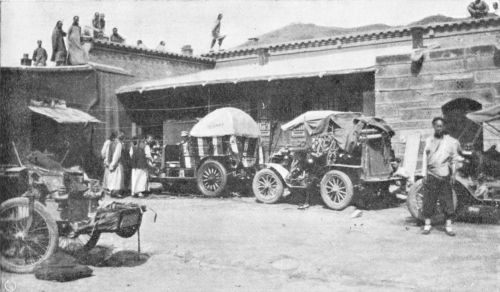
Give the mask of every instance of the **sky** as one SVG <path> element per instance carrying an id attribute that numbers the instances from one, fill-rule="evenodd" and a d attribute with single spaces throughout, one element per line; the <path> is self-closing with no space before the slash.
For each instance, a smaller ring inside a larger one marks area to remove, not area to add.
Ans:
<path id="1" fill-rule="evenodd" d="M 74 15 L 80 16 L 80 26 L 90 25 L 95 12 L 105 13 L 107 35 L 111 34 L 111 29 L 116 26 L 128 44 L 134 44 L 140 38 L 148 48 L 155 48 L 161 40 L 165 40 L 168 51 L 179 52 L 181 47 L 188 44 L 192 46 L 196 55 L 208 52 L 211 39 L 211 30 L 218 13 L 223 13 L 222 33 L 227 35 L 223 48 L 235 47 L 248 39 L 279 28 L 291 23 L 312 23 L 324 26 L 353 27 L 376 23 L 384 23 L 390 25 L 404 25 L 430 15 L 442 14 L 453 17 L 467 17 L 466 7 L 471 0 L 334 0 L 326 1 L 316 0 L 306 1 L 262 0 L 258 1 L 226 0 L 145 1 L 116 0 L 87 1 L 65 0 L 0 0 L 1 9 L 0 48 L 0 66 L 18 66 L 23 53 L 29 53 L 30 57 L 36 46 L 36 40 L 41 39 L 49 55 L 51 54 L 51 34 L 57 20 L 62 20 L 66 32 Z M 493 0 L 487 1 L 491 7 Z"/>

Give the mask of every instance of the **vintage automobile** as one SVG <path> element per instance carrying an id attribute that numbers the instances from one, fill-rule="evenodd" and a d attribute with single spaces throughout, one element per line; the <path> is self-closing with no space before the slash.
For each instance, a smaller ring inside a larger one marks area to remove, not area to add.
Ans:
<path id="1" fill-rule="evenodd" d="M 500 154 L 494 146 L 484 152 L 476 149 L 471 148 L 475 141 L 463 146 L 460 154 L 464 159 L 460 164 L 456 174 L 453 186 L 454 206 L 457 212 L 471 216 L 492 213 L 496 209 L 498 212 L 500 205 Z M 484 129 L 496 136 L 500 138 L 500 130 L 494 123 L 500 121 L 500 105 L 485 109 L 467 114 L 467 118 L 482 126 L 478 130 Z M 411 187 L 408 193 L 407 204 L 409 211 L 413 217 L 419 220 L 423 220 L 422 212 L 423 198 L 422 191 L 423 179 L 420 179 Z M 438 207 L 436 216 L 432 219 L 438 221 L 443 220 L 441 209 Z M 480 135 L 475 135 L 476 139 Z"/>
<path id="2" fill-rule="evenodd" d="M 352 112 L 322 111 L 310 111 L 281 126 L 282 131 L 287 131 L 303 127 L 307 135 L 313 139 L 312 146 L 300 148 L 285 148 L 271 157 L 271 161 L 255 175 L 252 186 L 254 194 L 259 201 L 266 203 L 276 203 L 283 195 L 286 189 L 303 189 L 316 190 L 319 181 L 319 191 L 324 202 L 330 209 L 341 210 L 352 204 L 355 194 L 377 193 L 382 194 L 388 191 L 389 185 L 396 182 L 400 182 L 404 179 L 392 175 L 394 171 L 391 162 L 393 156 L 390 139 L 394 134 L 390 127 L 382 120 L 378 118 L 364 116 L 360 113 Z"/>
<path id="3" fill-rule="evenodd" d="M 250 181 L 256 171 L 256 166 L 259 162 L 259 153 L 262 155 L 259 139 L 260 131 L 257 123 L 245 112 L 235 108 L 227 107 L 215 110 L 207 115 L 194 125 L 185 141 L 178 145 L 165 145 L 164 165 L 159 174 L 149 178 L 153 182 L 161 182 L 167 190 L 179 183 L 185 183 L 189 181 L 195 181 L 200 192 L 206 196 L 217 196 L 223 193 L 235 181 L 242 183 Z"/>

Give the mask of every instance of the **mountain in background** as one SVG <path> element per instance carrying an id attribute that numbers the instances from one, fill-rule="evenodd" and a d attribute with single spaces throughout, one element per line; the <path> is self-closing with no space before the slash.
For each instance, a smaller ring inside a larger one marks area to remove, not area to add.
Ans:
<path id="1" fill-rule="evenodd" d="M 351 28 L 332 27 L 320 26 L 313 24 L 293 23 L 279 29 L 257 36 L 259 42 L 248 41 L 236 47 L 238 49 L 257 45 L 263 45 L 311 39 L 333 37 L 338 35 L 358 33 L 380 30 L 385 30 L 398 27 L 384 24 L 375 24 Z M 408 26 L 427 25 L 432 23 L 456 21 L 460 19 L 450 17 L 439 14 L 427 17 L 415 22 L 408 24 Z"/>

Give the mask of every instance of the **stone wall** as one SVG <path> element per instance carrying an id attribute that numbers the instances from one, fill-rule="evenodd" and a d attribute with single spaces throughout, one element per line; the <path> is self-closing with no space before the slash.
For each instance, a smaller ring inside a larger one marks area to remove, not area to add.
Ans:
<path id="1" fill-rule="evenodd" d="M 379 56 L 376 61 L 378 69 L 375 75 L 376 114 L 390 123 L 397 133 L 395 141 L 404 141 L 406 136 L 417 132 L 421 133 L 423 138 L 432 133 L 431 119 L 434 117 L 443 115 L 442 106 L 453 100 L 462 99 L 471 100 L 480 104 L 483 108 L 500 103 L 500 71 L 499 52 L 495 46 L 490 45 L 429 50 L 424 52 L 424 60 L 420 68 L 412 71 L 411 55 Z M 492 145 L 500 143 L 500 137 L 496 137 L 489 131 L 485 130 L 483 134 L 484 148 L 488 148 Z"/>

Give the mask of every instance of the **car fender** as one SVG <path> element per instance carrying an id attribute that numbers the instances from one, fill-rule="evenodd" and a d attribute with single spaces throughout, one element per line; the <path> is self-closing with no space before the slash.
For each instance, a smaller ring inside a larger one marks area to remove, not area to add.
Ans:
<path id="1" fill-rule="evenodd" d="M 267 163 L 266 162 L 265 167 L 274 171 L 280 176 L 283 181 L 288 176 L 290 172 L 284 167 L 280 164 L 274 163 Z"/>

